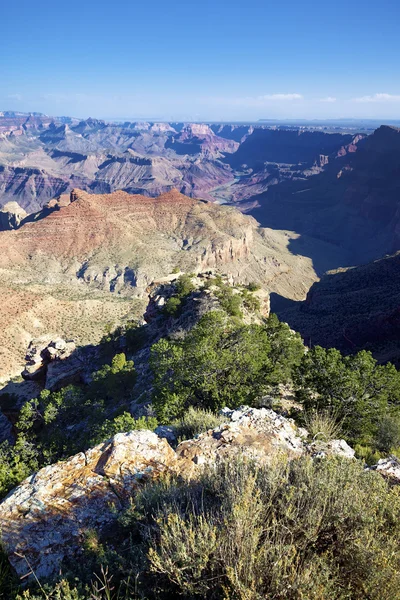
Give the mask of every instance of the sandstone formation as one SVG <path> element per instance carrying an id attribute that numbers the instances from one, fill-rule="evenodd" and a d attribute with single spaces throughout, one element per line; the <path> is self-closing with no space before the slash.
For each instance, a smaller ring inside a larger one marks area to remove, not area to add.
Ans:
<path id="1" fill-rule="evenodd" d="M 155 279 L 170 273 L 176 265 L 182 265 L 183 270 L 205 271 L 209 268 L 229 272 L 235 281 L 247 281 L 255 280 L 275 286 L 277 278 L 285 279 L 294 265 L 312 280 L 310 265 L 306 259 L 285 254 L 282 247 L 289 242 L 290 236 L 260 229 L 254 219 L 244 216 L 232 208 L 196 201 L 174 191 L 162 195 L 157 199 L 119 192 L 107 195 L 91 195 L 75 189 L 71 194 L 72 202 L 60 210 L 51 212 L 46 218 L 25 224 L 19 231 L 0 233 L 0 267 L 6 276 L 13 271 L 13 280 L 41 282 L 51 280 L 55 283 L 69 282 L 84 283 L 92 287 L 113 291 L 142 289 Z M 307 285 L 306 281 L 301 292 L 294 291 L 294 295 L 303 295 Z M 293 277 L 293 291 L 296 285 Z"/>
<path id="2" fill-rule="evenodd" d="M 0 231 L 14 229 L 18 228 L 21 222 L 27 217 L 27 213 L 24 209 L 20 207 L 18 203 L 10 201 L 5 204 L 0 211 Z"/>
<path id="3" fill-rule="evenodd" d="M 139 317 L 146 304 L 146 289 L 153 282 L 161 279 L 178 268 L 184 272 L 214 271 L 228 274 L 233 282 L 246 283 L 257 281 L 267 290 L 294 298 L 303 298 L 316 277 L 311 261 L 305 257 L 292 255 L 287 248 L 296 236 L 287 232 L 277 232 L 260 228 L 256 221 L 233 208 L 195 200 L 173 191 L 154 198 L 120 192 L 93 195 L 74 189 L 69 202 L 62 195 L 53 208 L 42 212 L 37 219 L 28 218 L 18 230 L 0 232 L 0 298 L 3 307 L 0 319 L 0 379 L 21 372 L 23 356 L 30 341 L 43 334 L 71 338 L 78 344 L 98 343 L 108 327 L 119 325 L 123 317 Z"/>
<path id="4" fill-rule="evenodd" d="M 78 356 L 71 356 L 75 353 L 76 347 L 74 341 L 66 341 L 61 338 L 51 339 L 48 335 L 31 341 L 25 358 L 27 362 L 25 368 L 22 373 L 22 377 L 27 380 L 31 380 L 35 381 L 40 380 L 45 388 L 53 391 L 69 384 L 74 383 L 79 380 L 82 369 L 82 365 Z"/>
<path id="5" fill-rule="evenodd" d="M 317 172 L 312 165 L 310 173 L 303 170 L 318 161 L 319 156 L 331 153 L 333 157 L 347 151 L 349 136 L 311 132 L 299 135 L 297 131 L 272 130 L 265 125 L 244 125 L 177 123 L 142 123 L 136 122 L 112 123 L 90 118 L 84 121 L 68 118 L 52 118 L 41 115 L 8 115 L 0 116 L 0 204 L 16 199 L 28 212 L 38 211 L 55 197 L 76 187 L 95 193 L 108 193 L 121 189 L 128 192 L 155 196 L 175 188 L 189 196 L 230 203 L 243 201 L 243 195 L 253 197 L 286 178 L 307 177 Z M 252 166 L 263 185 L 252 187 L 240 165 L 244 162 Z M 266 159 L 275 162 L 277 178 L 258 172 Z M 280 164 L 282 159 L 297 164 L 297 169 Z M 254 163 L 254 148 L 260 154 Z M 288 151 L 293 145 L 295 152 Z"/>
<path id="6" fill-rule="evenodd" d="M 306 439 L 307 432 L 296 427 L 293 421 L 278 415 L 272 410 L 243 408 L 233 411 L 226 409 L 222 411 L 228 423 L 200 435 L 196 439 L 182 442 L 175 452 L 166 440 L 149 431 L 136 431 L 118 434 L 109 440 L 85 452 L 81 452 L 68 460 L 44 468 L 21 483 L 0 503 L 0 521 L 1 541 L 8 558 L 20 577 L 36 575 L 39 579 L 53 576 L 59 572 L 65 559 L 78 560 L 86 533 L 90 530 L 102 531 L 113 524 L 122 508 L 128 504 L 129 498 L 142 483 L 168 472 L 193 478 L 202 465 L 241 453 L 260 461 L 268 461 L 281 452 L 294 458 L 310 452 Z M 347 456 L 354 454 L 342 440 L 337 446 L 331 445 L 331 453 Z"/>

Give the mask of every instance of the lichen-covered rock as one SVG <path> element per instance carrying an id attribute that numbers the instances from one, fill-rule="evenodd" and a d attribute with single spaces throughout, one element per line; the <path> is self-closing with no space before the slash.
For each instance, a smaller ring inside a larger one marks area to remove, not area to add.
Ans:
<path id="1" fill-rule="evenodd" d="M 124 502 L 137 486 L 139 481 L 148 476 L 153 477 L 168 468 L 173 468 L 176 462 L 175 453 L 166 441 L 150 431 L 136 431 L 118 435 L 86 452 L 81 452 L 68 460 L 44 468 L 24 481 L 7 496 L 0 505 L 0 526 L 2 543 L 17 574 L 22 577 L 33 570 L 38 578 L 47 578 L 56 574 L 63 559 L 78 556 L 86 530 L 91 529 L 99 530 L 114 521 Z"/>
<path id="2" fill-rule="evenodd" d="M 355 456 L 355 451 L 348 445 L 346 441 L 342 439 L 326 441 L 315 441 L 307 447 L 308 452 L 315 458 L 324 458 L 328 455 L 332 455 L 339 456 L 344 458 L 353 459 Z"/>
<path id="3" fill-rule="evenodd" d="M 222 413 L 226 418 L 226 423 L 180 444 L 175 452 L 166 439 L 148 431 L 136 431 L 120 434 L 86 452 L 82 452 L 65 461 L 44 468 L 24 481 L 0 503 L 0 531 L 1 543 L 11 563 L 20 577 L 29 575 L 31 567 L 38 578 L 53 577 L 60 569 L 64 559 L 79 560 L 86 531 L 93 529 L 100 532 L 113 525 L 118 515 L 142 481 L 158 477 L 161 473 L 168 472 L 190 479 L 206 464 L 210 464 L 225 457 L 243 454 L 261 462 L 267 462 L 282 453 L 294 458 L 311 451 L 307 443 L 307 431 L 297 427 L 294 421 L 277 414 L 273 410 L 242 407 L 237 410 L 224 409 Z M 343 441 L 330 442 L 329 452 L 343 454 Z M 162 436 L 166 433 L 164 428 L 159 431 Z M 329 448 L 325 445 L 324 456 Z"/>
<path id="4" fill-rule="evenodd" d="M 391 483 L 400 485 L 400 459 L 394 456 L 390 456 L 379 460 L 377 464 L 371 467 L 370 466 L 370 470 L 374 470 L 378 472 L 383 476 L 388 479 Z"/>

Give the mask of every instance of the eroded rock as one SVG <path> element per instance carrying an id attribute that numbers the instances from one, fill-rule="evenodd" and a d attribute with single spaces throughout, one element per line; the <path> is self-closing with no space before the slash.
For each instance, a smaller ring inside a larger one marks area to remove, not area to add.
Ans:
<path id="1" fill-rule="evenodd" d="M 19 227 L 21 221 L 27 217 L 27 213 L 18 203 L 14 201 L 10 201 L 3 206 L 0 211 L 0 231 L 7 230 L 15 229 Z"/>
<path id="2" fill-rule="evenodd" d="M 51 390 L 55 390 L 71 383 L 76 383 L 79 379 L 82 368 L 81 362 L 77 356 L 71 356 L 75 353 L 76 347 L 74 341 L 66 341 L 60 337 L 54 338 L 45 336 L 32 341 L 28 348 L 26 356 L 26 365 L 22 375 L 26 380 L 43 380 L 46 388 Z"/>
<path id="3" fill-rule="evenodd" d="M 378 472 L 383 476 L 391 481 L 391 483 L 400 484 L 400 461 L 397 457 L 393 456 L 388 457 L 379 460 L 377 464 L 371 467 L 370 466 L 370 470 L 374 470 Z"/>
<path id="4" fill-rule="evenodd" d="M 150 431 L 135 431 L 130 433 L 120 434 L 84 453 L 79 453 L 65 462 L 61 462 L 42 469 L 22 482 L 0 505 L 0 518 L 1 538 L 11 563 L 20 577 L 30 572 L 32 568 L 38 578 L 48 578 L 57 573 L 63 560 L 80 555 L 85 532 L 92 528 L 99 530 L 112 522 L 140 481 L 149 476 L 153 477 L 168 468 L 173 468 L 176 462 L 175 453 L 166 441 Z"/>
<path id="5" fill-rule="evenodd" d="M 226 423 L 180 444 L 175 452 L 166 439 L 148 431 L 136 431 L 118 434 L 109 440 L 85 452 L 81 452 L 68 460 L 44 468 L 24 481 L 5 498 L 0 505 L 1 544 L 20 578 L 29 575 L 31 567 L 38 578 L 50 578 L 59 572 L 65 559 L 79 560 L 86 531 L 93 529 L 100 533 L 113 524 L 121 511 L 142 482 L 153 479 L 166 472 L 177 474 L 185 478 L 192 478 L 204 464 L 211 464 L 222 458 L 243 454 L 261 462 L 268 462 L 280 452 L 295 458 L 310 452 L 307 442 L 307 432 L 295 425 L 294 421 L 277 414 L 273 410 L 242 407 L 237 410 L 224 409 L 222 413 L 226 418 Z M 330 453 L 343 453 L 342 441 L 330 445 Z"/>

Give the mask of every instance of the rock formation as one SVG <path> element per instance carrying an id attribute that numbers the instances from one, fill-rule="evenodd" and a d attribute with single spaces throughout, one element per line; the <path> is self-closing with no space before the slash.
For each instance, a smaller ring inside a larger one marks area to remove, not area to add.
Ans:
<path id="1" fill-rule="evenodd" d="M 397 457 L 393 456 L 388 456 L 390 457 L 380 459 L 376 465 L 370 467 L 370 469 L 379 473 L 386 479 L 391 483 L 395 485 L 400 485 L 400 461 Z"/>
<path id="2" fill-rule="evenodd" d="M 351 142 L 329 157 L 329 161 L 321 171 L 307 177 L 290 177 L 270 187 L 257 198 L 258 206 L 250 211 L 264 226 L 295 231 L 305 237 L 321 240 L 326 243 L 325 255 L 332 254 L 329 269 L 363 264 L 400 250 L 400 211 L 399 206 L 400 182 L 398 174 L 400 167 L 400 128 L 381 126 L 368 137 L 354 136 Z M 321 275 L 327 268 L 318 249 L 310 254 L 318 271 Z M 241 153 L 254 134 L 241 147 Z M 293 251 L 298 250 L 294 244 Z"/>
<path id="3" fill-rule="evenodd" d="M 140 316 L 146 304 L 146 290 L 149 285 L 171 273 L 178 267 L 184 272 L 213 271 L 229 275 L 234 282 L 246 283 L 257 281 L 270 291 L 294 298 L 303 298 L 316 277 L 311 261 L 305 257 L 292 255 L 287 248 L 292 238 L 290 233 L 266 230 L 259 227 L 256 221 L 233 208 L 195 200 L 173 191 L 154 198 L 120 192 L 92 195 L 75 189 L 71 194 L 72 202 L 61 205 L 62 196 L 53 209 L 44 211 L 35 219 L 28 218 L 18 230 L 0 232 L 0 297 L 3 309 L 0 318 L 0 378 L 17 374 L 27 347 L 31 340 L 43 334 L 72 338 L 79 344 L 97 343 L 104 334 L 107 326 L 120 324 L 120 319 L 128 314 Z"/>
<path id="4" fill-rule="evenodd" d="M 44 337 L 31 341 L 26 356 L 26 366 L 22 373 L 22 377 L 27 380 L 42 381 L 44 388 L 51 390 L 55 390 L 79 380 L 80 374 L 82 370 L 82 366 L 78 356 L 71 358 L 77 348 L 73 341 L 66 341 L 61 338 L 51 339 L 50 335 Z"/>
<path id="5" fill-rule="evenodd" d="M 0 521 L 1 541 L 8 558 L 20 577 L 35 574 L 39 579 L 53 576 L 58 573 L 65 559 L 79 560 L 86 531 L 93 529 L 100 532 L 113 523 L 129 499 L 143 482 L 169 472 L 188 478 L 195 477 L 197 470 L 220 459 L 241 453 L 260 461 L 269 461 L 280 452 L 295 458 L 305 453 L 315 453 L 306 440 L 307 432 L 296 427 L 293 421 L 278 415 L 272 410 L 243 408 L 233 411 L 226 409 L 222 411 L 228 423 L 200 435 L 196 439 L 182 442 L 175 452 L 166 440 L 149 431 L 136 431 L 118 434 L 109 440 L 85 452 L 81 452 L 68 460 L 44 468 L 21 483 L 0 503 Z M 325 451 L 351 458 L 355 454 L 344 441 L 325 447 Z"/>
<path id="6" fill-rule="evenodd" d="M 25 210 L 19 206 L 17 202 L 10 201 L 5 204 L 0 211 L 0 231 L 2 231 L 19 228 L 20 223 L 28 216 Z"/>
<path id="7" fill-rule="evenodd" d="M 216 124 L 211 125 L 191 123 L 110 123 L 90 118 L 84 121 L 68 118 L 55 118 L 14 114 L 0 116 L 0 205 L 14 199 L 29 212 L 36 212 L 55 197 L 76 187 L 95 193 L 108 193 L 121 189 L 129 192 L 155 196 L 174 188 L 190 196 L 211 200 L 215 198 L 224 202 L 239 201 L 243 196 L 242 188 L 248 186 L 241 167 L 236 173 L 236 166 L 245 163 L 254 166 L 267 160 L 277 163 L 290 161 L 299 166 L 312 164 L 320 154 L 335 156 L 350 151 L 349 136 L 316 132 L 307 132 L 299 136 L 298 132 L 274 131 L 261 124 L 256 126 Z M 276 165 L 278 172 L 289 178 L 297 177 L 295 171 Z M 266 190 L 266 183 L 263 188 L 249 188 L 247 195 L 254 196 Z M 242 180 L 243 187 L 231 185 Z M 223 195 L 218 189 L 226 185 Z M 132 160 L 135 155 L 139 162 Z M 303 178 L 309 175 L 302 173 Z"/>

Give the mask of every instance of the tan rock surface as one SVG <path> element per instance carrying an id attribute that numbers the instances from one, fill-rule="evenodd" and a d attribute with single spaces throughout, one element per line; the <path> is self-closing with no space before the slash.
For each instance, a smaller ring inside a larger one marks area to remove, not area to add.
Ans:
<path id="1" fill-rule="evenodd" d="M 63 558 L 74 555 L 82 545 L 85 531 L 89 528 L 100 529 L 113 521 L 116 512 L 121 509 L 123 502 L 143 478 L 155 475 L 169 467 L 173 467 L 176 461 L 175 453 L 166 441 L 149 431 L 137 431 L 125 434 L 117 434 L 113 439 L 86 452 L 79 453 L 67 461 L 44 468 L 24 481 L 2 502 L 0 520 L 1 538 L 9 554 L 9 560 L 21 577 L 33 568 L 37 577 L 44 578 L 56 573 Z"/>
<path id="2" fill-rule="evenodd" d="M 65 558 L 79 559 L 86 531 L 93 529 L 99 532 L 111 525 L 141 482 L 158 477 L 162 473 L 169 472 L 192 478 L 205 463 L 211 464 L 224 457 L 243 453 L 259 461 L 269 461 L 278 453 L 285 453 L 294 458 L 309 451 L 305 438 L 307 432 L 296 427 L 293 421 L 285 418 L 268 409 L 253 409 L 245 407 L 235 411 L 223 410 L 228 422 L 191 440 L 182 442 L 175 452 L 166 440 L 149 431 L 136 431 L 118 434 L 108 441 L 69 459 L 44 468 L 24 481 L 5 498 L 0 505 L 0 536 L 6 554 L 21 578 L 33 569 L 37 577 L 44 578 L 58 573 Z M 342 443 L 326 451 L 343 455 Z"/>

